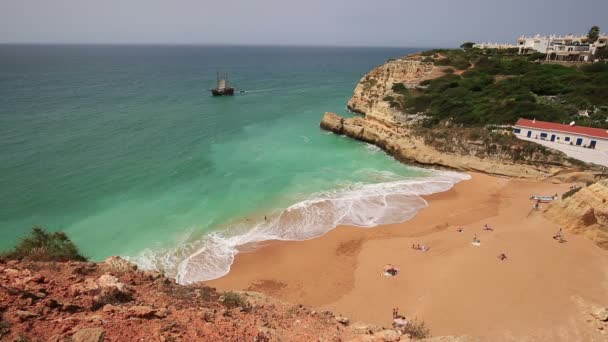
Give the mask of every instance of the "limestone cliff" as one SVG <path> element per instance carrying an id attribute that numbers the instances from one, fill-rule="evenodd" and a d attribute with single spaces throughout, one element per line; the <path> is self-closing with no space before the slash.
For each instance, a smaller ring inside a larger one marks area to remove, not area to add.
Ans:
<path id="1" fill-rule="evenodd" d="M 424 62 L 422 56 L 415 54 L 408 57 L 390 61 L 373 69 L 361 79 L 355 89 L 353 97 L 348 101 L 348 108 L 352 111 L 357 113 L 366 115 L 369 119 L 392 124 L 396 122 L 395 118 L 399 116 L 398 112 L 391 108 L 388 102 L 383 99 L 393 93 L 392 86 L 397 83 L 403 83 L 406 87 L 411 88 L 415 87 L 422 81 L 435 78 L 444 75 L 445 67 L 434 66 L 433 62 Z"/>
<path id="2" fill-rule="evenodd" d="M 608 180 L 602 180 L 584 188 L 567 198 L 556 202 L 550 205 L 546 210 L 545 215 L 552 220 L 558 223 L 570 232 L 583 235 L 592 240 L 600 247 L 608 250 Z"/>
<path id="3" fill-rule="evenodd" d="M 407 128 L 396 126 L 391 127 L 377 121 L 372 121 L 362 117 L 344 118 L 334 113 L 326 112 L 321 122 L 321 127 L 334 133 L 347 136 L 376 145 L 400 161 L 428 166 L 443 167 L 463 171 L 473 171 L 496 175 L 536 179 L 544 179 L 557 173 L 560 168 L 550 166 L 532 165 L 512 163 L 502 160 L 494 160 L 482 158 L 472 155 L 459 155 L 440 152 L 426 144 L 423 139 L 412 134 Z"/>
<path id="4" fill-rule="evenodd" d="M 573 170 L 577 169 L 566 156 L 556 151 L 548 151 L 531 143 L 516 141 L 517 146 L 503 140 L 502 144 L 472 139 L 468 139 L 450 128 L 445 128 L 441 135 L 438 128 L 424 129 L 417 123 L 422 117 L 416 113 L 404 113 L 391 103 L 393 97 L 398 96 L 394 86 L 409 88 L 419 87 L 421 82 L 443 76 L 448 72 L 461 73 L 448 67 L 435 65 L 420 54 L 416 54 L 390 61 L 373 69 L 361 79 L 348 103 L 348 108 L 353 112 L 364 115 L 361 117 L 345 118 L 333 113 L 325 113 L 321 123 L 321 128 L 376 145 L 401 161 L 438 167 L 444 167 L 464 171 L 474 171 L 497 175 L 538 179 L 543 179 L 559 173 L 566 169 Z M 514 153 L 519 155 L 521 151 L 527 151 L 528 155 L 524 158 L 513 158 Z M 534 148 L 539 151 L 528 152 Z"/>

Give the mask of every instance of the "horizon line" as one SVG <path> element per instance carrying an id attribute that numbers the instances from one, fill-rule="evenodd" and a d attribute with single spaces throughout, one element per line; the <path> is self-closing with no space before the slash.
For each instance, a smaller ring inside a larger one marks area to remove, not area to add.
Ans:
<path id="1" fill-rule="evenodd" d="M 173 46 L 180 47 L 201 47 L 205 46 L 214 47 L 299 47 L 304 48 L 309 47 L 316 48 L 320 47 L 335 48 L 403 48 L 428 49 L 447 48 L 449 47 L 427 46 L 405 46 L 383 45 L 340 45 L 318 44 L 256 44 L 234 43 L 121 43 L 104 43 L 62 42 L 0 42 L 0 45 L 39 46 L 162 46 L 169 47 Z"/>

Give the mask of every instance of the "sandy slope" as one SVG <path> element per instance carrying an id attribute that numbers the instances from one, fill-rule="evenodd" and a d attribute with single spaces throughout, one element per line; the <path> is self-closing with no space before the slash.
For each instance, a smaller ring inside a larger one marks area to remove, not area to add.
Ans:
<path id="1" fill-rule="evenodd" d="M 507 179 L 473 174 L 473 179 L 459 184 L 452 191 L 428 197 L 430 206 L 409 222 L 368 229 L 349 227 L 339 227 L 321 238 L 299 242 L 274 242 L 250 252 L 239 254 L 229 275 L 207 283 L 224 289 L 248 289 L 267 293 L 291 301 L 334 310 L 357 320 L 390 325 L 391 307 L 399 307 L 407 317 L 416 316 L 429 324 L 434 335 L 468 334 L 492 340 L 569 341 L 607 341 L 608 336 L 595 328 L 588 314 L 592 305 L 608 306 L 608 254 L 584 238 L 566 234 L 567 242 L 561 244 L 550 238 L 559 228 L 543 218 L 540 212 L 530 213 L 531 203 L 527 198 L 533 194 L 564 193 L 569 186 L 523 180 Z M 382 276 L 381 269 L 387 262 L 399 266 L 403 272 L 394 278 Z M 431 245 L 431 251 L 424 253 L 411 249 L 412 242 Z M 482 243 L 479 247 L 471 245 L 473 234 L 477 234 Z M 492 232 L 483 231 L 481 227 L 486 222 L 496 229 Z M 501 262 L 497 257 L 500 252 L 506 253 L 509 259 Z M 456 226 L 464 226 L 464 233 L 456 233 Z"/>

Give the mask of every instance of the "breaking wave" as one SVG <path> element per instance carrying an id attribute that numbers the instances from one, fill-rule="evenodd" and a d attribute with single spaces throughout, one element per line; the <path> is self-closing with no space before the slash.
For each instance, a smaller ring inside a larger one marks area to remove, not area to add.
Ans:
<path id="1" fill-rule="evenodd" d="M 184 243 L 172 250 L 151 251 L 147 250 L 140 255 L 129 259 L 138 264 L 141 268 L 161 270 L 181 284 L 186 284 L 218 278 L 228 273 L 240 246 L 271 240 L 308 240 L 323 235 L 338 225 L 349 225 L 361 227 L 372 227 L 383 224 L 399 223 L 409 220 L 421 209 L 427 206 L 427 202 L 420 196 L 446 191 L 460 181 L 471 178 L 467 175 L 455 172 L 433 171 L 429 177 L 403 178 L 390 172 L 370 171 L 375 173 L 379 179 L 388 181 L 372 184 L 353 184 L 340 189 L 314 194 L 307 199 L 290 206 L 279 213 L 259 222 L 241 222 L 221 231 L 213 232 L 196 241 Z"/>

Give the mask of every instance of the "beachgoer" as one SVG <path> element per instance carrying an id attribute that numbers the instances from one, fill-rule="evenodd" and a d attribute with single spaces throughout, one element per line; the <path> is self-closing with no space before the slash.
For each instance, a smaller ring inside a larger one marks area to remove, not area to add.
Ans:
<path id="1" fill-rule="evenodd" d="M 560 239 L 561 241 L 562 237 L 562 228 L 560 227 L 557 233 L 555 233 L 557 234 L 553 236 L 553 239 Z"/>
<path id="2" fill-rule="evenodd" d="M 506 254 L 504 253 L 500 253 L 498 257 L 501 261 L 506 260 L 507 258 Z"/>
<path id="3" fill-rule="evenodd" d="M 457 232 L 463 232 L 463 228 L 461 228 L 463 227 L 459 228 L 458 227 Z"/>
<path id="4" fill-rule="evenodd" d="M 266 222 L 267 220 L 267 216 L 265 214 L 264 219 Z"/>

